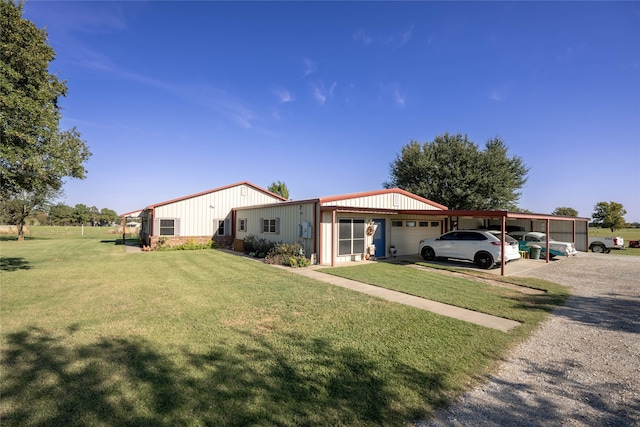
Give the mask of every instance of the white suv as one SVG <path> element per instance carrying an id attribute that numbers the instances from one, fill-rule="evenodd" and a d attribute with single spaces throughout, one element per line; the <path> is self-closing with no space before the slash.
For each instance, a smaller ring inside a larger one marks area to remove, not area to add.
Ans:
<path id="1" fill-rule="evenodd" d="M 505 244 L 500 240 L 501 232 L 484 230 L 456 230 L 444 234 L 437 238 L 424 239 L 419 242 L 419 252 L 425 260 L 432 260 L 436 258 L 450 258 L 473 261 L 479 268 L 488 269 L 501 261 L 501 251 L 504 246 L 506 262 L 520 259 L 518 242 L 507 235 Z"/>

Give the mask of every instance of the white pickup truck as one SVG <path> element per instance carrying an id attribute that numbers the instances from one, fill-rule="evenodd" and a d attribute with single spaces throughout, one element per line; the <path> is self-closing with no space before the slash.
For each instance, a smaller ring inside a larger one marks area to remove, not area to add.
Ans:
<path id="1" fill-rule="evenodd" d="M 624 249 L 624 239 L 621 237 L 589 237 L 588 240 L 589 245 L 589 249 L 593 252 L 600 253 L 609 253 L 613 249 Z"/>

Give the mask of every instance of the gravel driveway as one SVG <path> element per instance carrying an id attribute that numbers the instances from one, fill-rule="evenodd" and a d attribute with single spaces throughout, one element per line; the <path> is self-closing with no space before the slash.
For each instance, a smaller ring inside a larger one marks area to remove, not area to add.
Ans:
<path id="1" fill-rule="evenodd" d="M 421 425 L 428 426 L 640 426 L 640 257 L 605 254 L 580 253 L 575 257 L 554 262 L 526 272 L 527 276 L 540 278 L 569 286 L 572 294 L 565 305 L 554 311 L 550 319 L 541 325 L 528 341 L 515 348 L 495 374 L 484 384 L 467 393 L 449 409 L 440 411 L 433 419 Z"/>

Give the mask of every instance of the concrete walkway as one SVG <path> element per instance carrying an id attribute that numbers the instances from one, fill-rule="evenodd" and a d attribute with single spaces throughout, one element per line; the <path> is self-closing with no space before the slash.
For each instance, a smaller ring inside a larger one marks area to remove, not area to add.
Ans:
<path id="1" fill-rule="evenodd" d="M 454 318 L 486 327 L 496 329 L 505 332 L 507 332 L 521 324 L 515 321 L 486 314 L 426 299 L 387 289 L 324 273 L 317 271 L 317 267 L 295 268 L 281 267 L 290 272 L 321 281 L 327 283 L 370 295 L 382 299 L 407 305 L 435 313 L 441 315 Z"/>

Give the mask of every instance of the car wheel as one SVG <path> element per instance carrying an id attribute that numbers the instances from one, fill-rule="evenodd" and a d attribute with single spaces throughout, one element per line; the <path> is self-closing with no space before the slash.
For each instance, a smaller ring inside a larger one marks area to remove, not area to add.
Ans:
<path id="1" fill-rule="evenodd" d="M 591 251 L 595 253 L 605 253 L 606 249 L 605 246 L 598 244 L 596 245 L 592 245 L 591 247 Z"/>
<path id="2" fill-rule="evenodd" d="M 427 246 L 422 249 L 421 254 L 424 259 L 428 261 L 431 261 L 435 259 L 435 253 L 433 249 L 433 248 Z"/>
<path id="3" fill-rule="evenodd" d="M 494 260 L 492 256 L 492 255 L 487 252 L 480 252 L 475 255 L 474 261 L 477 266 L 483 269 L 487 269 L 491 268 L 494 264 Z"/>

